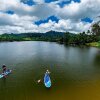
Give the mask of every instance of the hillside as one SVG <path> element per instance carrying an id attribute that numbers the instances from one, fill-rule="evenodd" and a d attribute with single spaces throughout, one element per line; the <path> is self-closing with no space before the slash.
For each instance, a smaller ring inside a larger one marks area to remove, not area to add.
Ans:
<path id="1" fill-rule="evenodd" d="M 27 33 L 13 34 L 15 33 L 7 34 L 8 33 L 0 35 L 0 41 L 28 41 L 32 40 L 41 41 L 55 41 L 63 37 L 64 33 L 63 32 L 49 31 L 45 33 Z"/>

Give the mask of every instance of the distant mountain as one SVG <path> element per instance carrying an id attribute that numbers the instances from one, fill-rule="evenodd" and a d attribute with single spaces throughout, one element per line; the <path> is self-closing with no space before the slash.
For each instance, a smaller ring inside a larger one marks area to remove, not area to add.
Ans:
<path id="1" fill-rule="evenodd" d="M 64 32 L 59 32 L 53 31 L 49 31 L 45 33 L 25 33 L 15 34 L 13 34 L 17 36 L 28 37 L 36 37 L 47 36 L 45 37 L 50 36 L 50 37 L 57 36 L 63 36 L 64 34 Z"/>
<path id="2" fill-rule="evenodd" d="M 63 38 L 64 34 L 63 32 L 49 31 L 50 32 L 42 33 L 27 33 L 13 34 L 15 33 L 7 34 L 8 33 L 0 35 L 0 41 L 49 41 L 53 42 L 61 40 Z"/>
<path id="3" fill-rule="evenodd" d="M 45 35 L 49 35 L 50 36 L 55 35 L 59 35 L 60 36 L 64 35 L 64 32 L 59 32 L 53 31 L 49 31 L 45 33 Z"/>

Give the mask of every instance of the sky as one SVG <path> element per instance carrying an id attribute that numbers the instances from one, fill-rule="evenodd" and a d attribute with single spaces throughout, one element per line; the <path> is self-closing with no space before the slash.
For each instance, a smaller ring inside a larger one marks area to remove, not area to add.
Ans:
<path id="1" fill-rule="evenodd" d="M 100 16 L 100 0 L 0 0 L 0 34 L 7 33 L 18 33 L 37 32 L 44 33 L 51 30 L 56 31 L 62 32 L 66 32 L 66 31 L 78 33 L 81 32 L 86 31 L 91 28 L 91 26 L 96 20 L 97 22 L 97 17 Z"/>

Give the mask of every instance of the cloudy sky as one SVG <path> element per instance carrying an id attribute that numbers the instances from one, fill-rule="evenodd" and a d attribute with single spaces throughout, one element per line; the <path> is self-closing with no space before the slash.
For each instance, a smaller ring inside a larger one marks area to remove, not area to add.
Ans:
<path id="1" fill-rule="evenodd" d="M 0 0 L 0 34 L 5 33 L 14 33 L 33 32 L 44 32 L 52 30 L 59 31 L 81 32 L 90 28 L 91 24 L 95 22 L 97 20 L 97 16 L 100 16 L 100 0 Z"/>

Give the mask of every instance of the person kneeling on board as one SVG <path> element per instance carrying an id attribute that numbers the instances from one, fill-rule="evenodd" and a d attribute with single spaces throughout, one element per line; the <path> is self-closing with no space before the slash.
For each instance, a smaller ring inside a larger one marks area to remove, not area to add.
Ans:
<path id="1" fill-rule="evenodd" d="M 7 68 L 5 64 L 4 65 L 3 63 L 2 68 L 3 73 L 5 73 L 7 69 Z"/>

